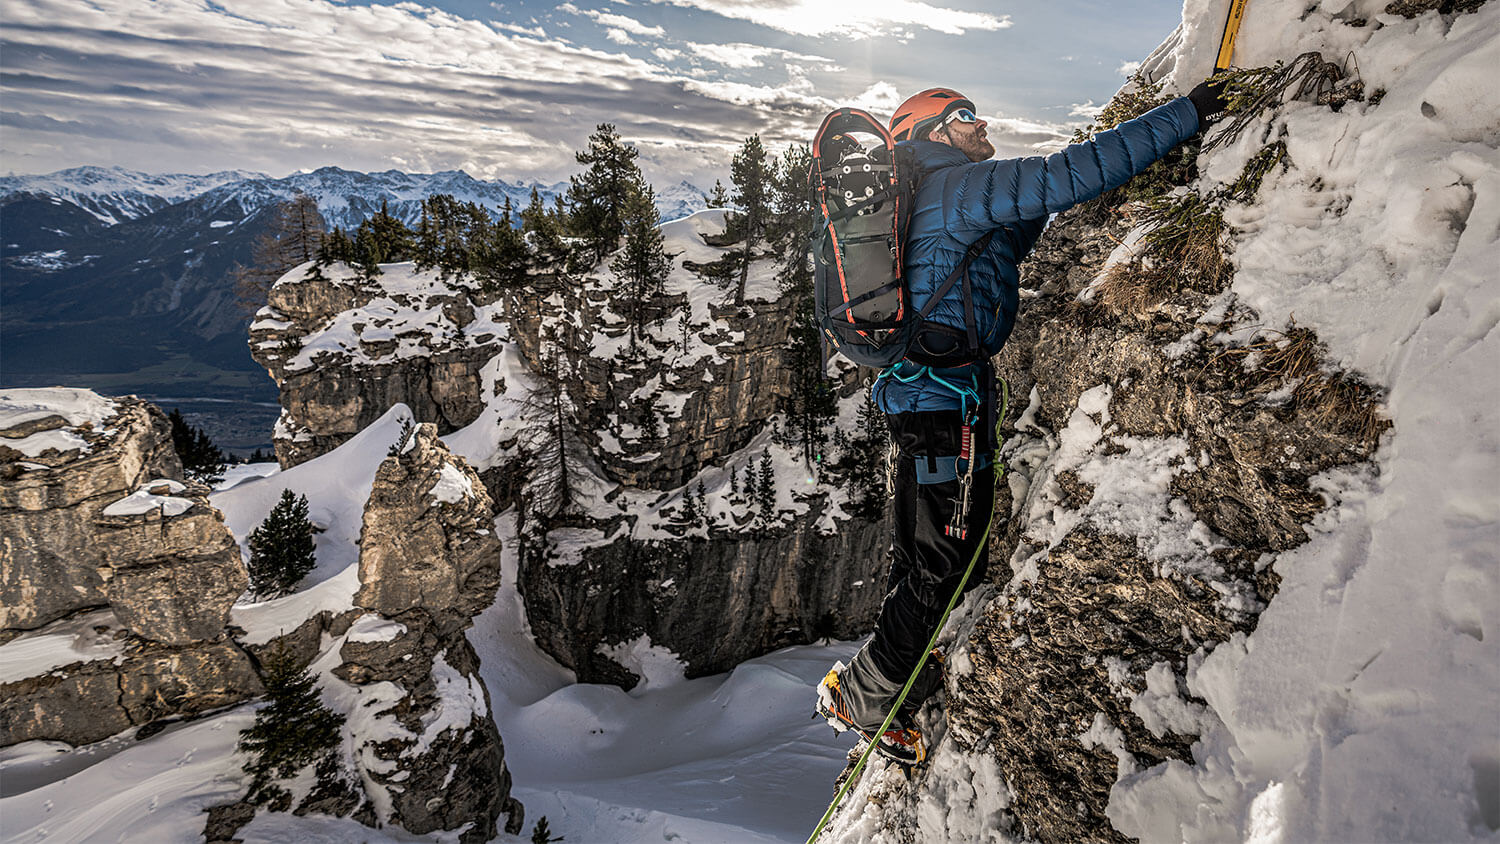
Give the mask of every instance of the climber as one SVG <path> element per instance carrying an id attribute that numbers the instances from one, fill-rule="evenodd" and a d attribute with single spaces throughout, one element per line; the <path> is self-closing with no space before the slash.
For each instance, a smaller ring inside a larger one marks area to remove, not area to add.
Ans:
<path id="1" fill-rule="evenodd" d="M 836 663 L 819 686 L 818 712 L 838 729 L 853 728 L 867 738 L 882 725 L 892 703 L 918 665 L 971 560 L 977 560 L 965 591 L 983 581 L 987 552 L 979 553 L 993 512 L 996 387 L 992 362 L 1011 332 L 1018 307 L 1019 265 L 1039 237 L 1049 217 L 1121 185 L 1189 138 L 1226 105 L 1218 83 L 1203 82 L 1190 93 L 1050 156 L 989 161 L 995 150 L 973 102 L 947 87 L 924 90 L 901 103 L 889 125 L 896 142 L 914 155 L 919 176 L 904 244 L 904 271 L 913 309 L 923 309 L 934 296 L 941 299 L 908 348 L 907 357 L 880 373 L 873 393 L 899 454 L 894 465 L 892 561 L 875 633 L 846 666 Z M 876 749 L 906 765 L 921 761 L 926 753 L 913 719 L 923 702 L 941 687 L 940 662 L 930 658 Z M 950 274 L 968 251 L 974 251 L 967 273 Z M 966 351 L 973 355 L 965 364 L 950 365 Z"/>

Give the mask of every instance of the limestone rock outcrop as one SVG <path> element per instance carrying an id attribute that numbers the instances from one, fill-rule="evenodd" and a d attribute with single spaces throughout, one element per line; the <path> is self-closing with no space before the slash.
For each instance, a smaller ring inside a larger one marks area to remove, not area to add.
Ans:
<path id="1" fill-rule="evenodd" d="M 991 548 L 990 581 L 978 610 L 961 621 L 941 715 L 948 729 L 943 751 L 985 770 L 1010 793 L 1009 803 L 992 804 L 994 825 L 1039 841 L 1128 841 L 1106 814 L 1112 788 L 1127 773 L 1174 760 L 1194 765 L 1193 744 L 1207 722 L 1205 703 L 1188 693 L 1188 668 L 1220 644 L 1250 633 L 1281 582 L 1270 563 L 1274 555 L 1307 541 L 1306 525 L 1327 505 L 1314 480 L 1321 472 L 1370 460 L 1382 430 L 1373 390 L 1352 376 L 1313 364 L 1331 389 L 1325 394 L 1297 391 L 1310 382 L 1264 358 L 1258 367 L 1205 341 L 1205 335 L 1260 319 L 1227 293 L 1182 284 L 1141 314 L 1081 295 L 1126 233 L 1124 222 L 1095 203 L 1058 215 L 1022 272 L 1032 297 L 996 366 L 1010 385 L 1016 409 L 1005 429 L 1008 478 L 996 492 L 997 537 Z M 911 787 L 880 796 L 894 835 L 918 825 L 914 817 L 930 786 L 919 776 Z M 1277 348 L 1316 358 L 1316 340 L 1298 334 Z"/>
<path id="2" fill-rule="evenodd" d="M 88 650 L 57 656 L 32 677 L 22 667 L 0 679 L 0 745 L 42 737 L 84 744 L 159 718 L 207 710 L 253 696 L 261 687 L 249 658 L 226 634 L 230 607 L 248 583 L 238 547 L 203 486 L 184 482 L 166 417 L 153 406 L 134 398 L 106 399 L 85 390 L 7 390 L 0 399 L 0 555 L 0 637 L 15 653 L 30 653 L 36 641 L 66 640 L 51 631 L 91 613 L 102 613 L 100 626 L 119 645 L 109 659 L 90 659 Z"/>
<path id="3" fill-rule="evenodd" d="M 361 778 L 381 821 L 394 823 L 413 833 L 465 829 L 459 839 L 469 844 L 491 840 L 500 814 L 507 815 L 506 830 L 518 832 L 523 819 L 520 804 L 510 797 L 510 775 L 504 764 L 502 740 L 490 714 L 489 696 L 478 673 L 478 660 L 464 634 L 474 616 L 492 603 L 500 582 L 500 544 L 493 531 L 493 506 L 476 473 L 437 439 L 436 425 L 422 422 L 409 433 L 399 455 L 389 457 L 380 465 L 364 515 L 359 566 L 361 585 L 354 602 L 368 611 L 351 626 L 339 655 L 345 660 L 332 673 L 356 688 L 363 717 L 390 722 L 357 749 Z"/>
<path id="4" fill-rule="evenodd" d="M 325 268 L 320 277 L 309 277 L 307 266 L 295 268 L 270 290 L 268 302 L 251 326 L 251 352 L 278 384 L 283 411 L 273 444 L 282 467 L 296 465 L 331 451 L 378 418 L 395 403 L 406 403 L 418 420 L 436 423 L 443 434 L 472 422 L 484 407 L 480 370 L 498 349 L 499 326 L 492 321 L 492 299 L 466 278 L 439 279 L 437 272 L 416 273 L 409 265 L 393 265 L 392 275 L 411 273 L 419 282 L 389 291 L 376 281 L 363 281 L 341 265 Z"/>

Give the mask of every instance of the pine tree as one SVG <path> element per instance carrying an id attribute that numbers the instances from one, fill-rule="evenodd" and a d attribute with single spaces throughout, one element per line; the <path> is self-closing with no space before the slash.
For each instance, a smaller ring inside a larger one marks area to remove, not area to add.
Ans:
<path id="1" fill-rule="evenodd" d="M 382 197 L 381 206 L 378 212 L 363 222 L 360 227 L 369 226 L 382 261 L 392 263 L 413 260 L 411 255 L 414 243 L 414 234 L 403 222 L 389 213 L 387 200 Z"/>
<path id="2" fill-rule="evenodd" d="M 730 482 L 731 496 L 738 496 L 740 491 L 739 486 L 739 475 L 737 467 L 730 467 Z"/>
<path id="3" fill-rule="evenodd" d="M 380 265 L 382 258 L 377 241 L 371 228 L 362 224 L 357 231 L 354 240 L 352 265 L 362 280 L 372 280 L 382 273 Z"/>
<path id="4" fill-rule="evenodd" d="M 182 462 L 186 476 L 191 480 L 210 485 L 221 482 L 228 461 L 223 451 L 216 446 L 205 431 L 188 423 L 175 407 L 168 415 L 174 447 Z"/>
<path id="5" fill-rule="evenodd" d="M 587 149 L 574 153 L 577 163 L 589 166 L 586 171 L 571 178 L 567 196 L 570 230 L 585 241 L 593 263 L 597 263 L 615 250 L 626 232 L 629 200 L 642 180 L 640 169 L 636 163 L 637 149 L 621 140 L 613 125 L 603 122 L 589 138 Z"/>
<path id="6" fill-rule="evenodd" d="M 335 227 L 333 231 L 322 240 L 316 261 L 317 265 L 326 267 L 339 262 L 352 265 L 355 260 L 355 248 L 354 241 L 339 227 Z"/>
<path id="7" fill-rule="evenodd" d="M 731 202 L 728 193 L 722 184 L 721 180 L 716 179 L 713 189 L 706 198 L 707 207 L 713 209 L 726 209 L 731 206 Z"/>
<path id="8" fill-rule="evenodd" d="M 326 226 L 314 199 L 306 194 L 300 193 L 293 198 L 276 204 L 271 211 L 265 229 L 251 245 L 251 264 L 247 266 L 236 263 L 230 274 L 231 284 L 238 305 L 246 313 L 254 313 L 266 304 L 270 289 L 279 278 L 295 267 L 318 258 L 320 245 Z"/>
<path id="9" fill-rule="evenodd" d="M 696 487 L 697 517 L 694 523 L 694 527 L 701 527 L 706 529 L 710 523 L 710 510 L 706 498 L 706 489 L 703 482 L 699 481 Z"/>
<path id="10" fill-rule="evenodd" d="M 511 206 L 507 197 L 505 208 L 501 219 L 476 231 L 475 240 L 470 250 L 471 269 L 485 290 L 492 292 L 501 289 L 514 289 L 524 285 L 528 277 L 529 259 L 522 234 L 513 227 Z"/>
<path id="11" fill-rule="evenodd" d="M 768 451 L 764 451 L 760 463 L 758 476 L 754 482 L 755 508 L 768 525 L 776 516 L 776 477 L 772 459 Z"/>
<path id="12" fill-rule="evenodd" d="M 645 326 L 649 302 L 661 294 L 671 266 L 663 247 L 663 235 L 658 226 L 659 218 L 654 205 L 654 190 L 642 181 L 628 194 L 625 210 L 625 246 L 611 264 L 611 268 L 624 282 L 615 299 L 628 309 L 632 345 Z"/>
<path id="13" fill-rule="evenodd" d="M 237 749 L 250 757 L 243 769 L 253 777 L 247 800 L 256 804 L 265 804 L 285 795 L 287 791 L 274 783 L 279 779 L 288 779 L 338 746 L 345 717 L 327 709 L 321 702 L 312 675 L 300 666 L 284 642 L 280 642 L 271 651 L 262 667 L 261 679 L 266 690 L 267 705 L 258 710 L 253 725 L 241 731 Z"/>
<path id="14" fill-rule="evenodd" d="M 295 494 L 289 489 L 284 489 L 279 500 L 262 523 L 251 534 L 249 540 L 251 555 L 248 567 L 251 592 L 261 598 L 277 597 L 291 593 L 297 585 L 315 566 L 314 528 L 308 518 L 308 502 L 305 496 Z"/>
<path id="15" fill-rule="evenodd" d="M 534 265 L 541 269 L 550 271 L 567 262 L 569 250 L 563 238 L 560 223 L 556 216 L 546 208 L 537 190 L 533 186 L 528 206 L 520 212 L 523 235 L 528 244 Z"/>
<path id="16" fill-rule="evenodd" d="M 740 210 L 736 216 L 738 227 L 744 239 L 740 276 L 735 298 L 736 306 L 744 304 L 749 265 L 753 252 L 765 230 L 769 209 L 770 190 L 767 157 L 758 135 L 747 138 L 731 162 L 731 175 L 734 188 L 733 200 Z"/>

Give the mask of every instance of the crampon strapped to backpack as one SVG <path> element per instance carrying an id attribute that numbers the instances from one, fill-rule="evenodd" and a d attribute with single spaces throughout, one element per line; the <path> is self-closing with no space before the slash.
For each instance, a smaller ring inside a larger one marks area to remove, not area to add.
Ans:
<path id="1" fill-rule="evenodd" d="M 875 367 L 891 366 L 904 356 L 908 330 L 906 312 L 909 302 L 902 275 L 902 245 L 913 188 L 913 166 L 898 166 L 896 144 L 885 126 L 863 110 L 843 107 L 826 116 L 813 140 L 812 188 L 821 219 L 813 237 L 815 313 L 821 329 L 832 348 L 858 364 Z M 863 143 L 855 135 L 872 137 Z"/>
<path id="2" fill-rule="evenodd" d="M 812 238 L 816 319 L 831 349 L 860 365 L 884 369 L 908 357 L 925 365 L 946 366 L 968 363 L 983 356 L 974 321 L 967 266 L 989 244 L 989 233 L 973 244 L 920 313 L 914 310 L 903 270 L 904 240 L 918 178 L 916 163 L 906 147 L 898 147 L 884 124 L 858 108 L 839 108 L 824 119 L 813 141 L 812 186 L 814 202 L 821 216 Z M 927 321 L 934 308 L 960 280 L 966 324 L 958 328 Z M 862 142 L 856 135 L 871 138 Z"/>

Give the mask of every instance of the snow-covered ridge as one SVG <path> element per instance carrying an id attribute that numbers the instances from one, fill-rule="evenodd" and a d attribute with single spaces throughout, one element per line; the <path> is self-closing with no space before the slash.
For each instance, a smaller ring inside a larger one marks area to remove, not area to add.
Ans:
<path id="1" fill-rule="evenodd" d="M 227 171 L 204 175 L 156 175 L 114 168 L 78 167 L 48 174 L 0 177 L 0 200 L 18 193 L 44 194 L 74 203 L 108 226 L 146 215 L 169 205 L 197 199 L 213 210 L 236 204 L 247 213 L 304 192 L 315 199 L 329 225 L 352 229 L 387 202 L 390 212 L 412 225 L 419 218 L 419 201 L 434 194 L 448 194 L 462 202 L 479 204 L 498 216 L 508 200 L 516 210 L 526 206 L 534 188 L 546 203 L 567 189 L 568 182 L 480 180 L 459 169 L 425 174 L 390 170 L 366 173 L 330 166 L 280 177 L 244 171 Z M 662 219 L 674 219 L 705 207 L 704 191 L 683 181 L 657 193 L 657 207 Z M 239 220 L 218 220 L 221 225 Z"/>
<path id="2" fill-rule="evenodd" d="M 0 176 L 0 199 L 19 193 L 37 193 L 57 197 L 82 207 L 106 225 L 112 225 L 200 195 L 227 183 L 266 178 L 265 174 L 236 170 L 200 175 L 182 174 L 150 174 L 113 167 L 109 168 L 86 166 L 40 175 Z"/>

